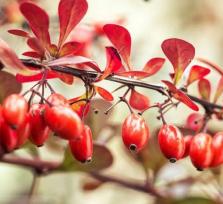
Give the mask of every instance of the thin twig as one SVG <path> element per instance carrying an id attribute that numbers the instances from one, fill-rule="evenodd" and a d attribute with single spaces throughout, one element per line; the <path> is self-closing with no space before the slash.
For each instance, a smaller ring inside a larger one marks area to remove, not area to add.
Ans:
<path id="1" fill-rule="evenodd" d="M 109 75 L 105 80 L 113 81 L 119 83 L 129 86 L 135 86 L 149 89 L 154 90 L 162 94 L 162 95 L 166 95 L 166 90 L 165 86 L 162 85 L 152 84 L 142 81 L 139 80 L 126 77 L 123 77 L 115 75 Z M 72 75 L 80 78 L 84 76 L 83 75 L 87 77 L 92 78 L 92 81 L 98 77 L 98 73 L 94 71 L 81 70 L 81 69 L 74 68 L 69 67 L 53 66 L 55 67 L 50 67 L 52 70 Z M 195 102 L 199 103 L 201 105 L 205 108 L 214 109 L 218 109 L 222 110 L 223 106 L 203 100 L 189 94 L 185 93 L 188 97 Z M 22 59 L 22 62 L 27 66 L 31 66 L 41 70 L 42 66 L 42 65 L 33 60 Z"/>

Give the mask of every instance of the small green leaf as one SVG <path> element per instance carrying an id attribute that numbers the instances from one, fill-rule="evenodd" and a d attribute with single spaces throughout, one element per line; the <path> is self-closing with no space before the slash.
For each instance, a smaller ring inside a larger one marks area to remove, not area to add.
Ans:
<path id="1" fill-rule="evenodd" d="M 20 92 L 22 88 L 21 84 L 17 82 L 15 76 L 9 73 L 4 71 L 0 71 L 0 102 L 1 104 L 4 99 L 5 98 L 9 95 L 14 93 L 18 93 Z"/>
<path id="2" fill-rule="evenodd" d="M 92 162 L 85 164 L 83 164 L 75 160 L 72 155 L 70 151 L 69 147 L 66 149 L 63 162 L 57 170 L 62 171 L 69 171 L 67 172 L 74 171 L 83 171 L 87 172 L 92 171 L 98 171 L 110 167 L 113 162 L 113 157 L 110 151 L 105 146 L 97 144 L 94 144 L 94 148 L 93 153 Z"/>

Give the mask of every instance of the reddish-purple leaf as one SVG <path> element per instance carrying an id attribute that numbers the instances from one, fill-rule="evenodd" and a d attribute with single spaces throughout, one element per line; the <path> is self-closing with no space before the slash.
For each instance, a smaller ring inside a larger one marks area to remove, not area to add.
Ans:
<path id="1" fill-rule="evenodd" d="M 48 48 L 48 47 L 51 43 L 50 44 L 49 25 L 49 18 L 46 12 L 41 8 L 34 4 L 30 2 L 25 2 L 20 5 L 20 10 L 21 12 L 27 20 L 31 29 L 42 45 L 43 47 Z"/>
<path id="2" fill-rule="evenodd" d="M 22 30 L 18 29 L 12 29 L 7 31 L 10 32 L 8 33 L 18 36 L 28 38 L 30 37 L 29 33 L 26 32 Z"/>
<path id="3" fill-rule="evenodd" d="M 41 80 L 43 76 L 43 73 L 41 73 L 43 72 L 27 76 L 21 74 L 17 74 L 16 76 L 16 80 L 21 83 L 32 82 Z M 49 71 L 47 75 L 47 79 L 56 78 L 58 77 L 57 73 L 52 71 Z"/>
<path id="4" fill-rule="evenodd" d="M 131 37 L 127 29 L 122 26 L 114 24 L 106 24 L 103 28 L 104 31 L 106 35 L 117 50 L 118 52 L 121 56 L 128 67 L 130 70 L 130 62 L 131 44 Z"/>
<path id="5" fill-rule="evenodd" d="M 168 88 L 171 94 L 171 96 L 172 96 L 176 99 L 180 101 L 192 109 L 192 110 L 197 111 L 199 110 L 198 106 L 184 93 L 176 88 L 176 86 L 172 83 L 168 81 L 164 80 L 161 81 L 168 87 Z"/>
<path id="6" fill-rule="evenodd" d="M 104 79 L 110 75 L 110 74 L 115 73 L 122 67 L 121 59 L 117 52 L 117 50 L 112 47 L 106 47 L 106 58 L 107 62 L 106 67 L 103 73 L 100 77 L 98 81 L 100 81 Z"/>
<path id="7" fill-rule="evenodd" d="M 216 103 L 216 102 L 221 95 L 222 95 L 223 91 L 223 76 L 221 76 L 220 80 L 219 80 L 217 88 L 215 94 L 214 99 L 214 103 Z"/>
<path id="8" fill-rule="evenodd" d="M 87 4 L 86 0 L 61 0 L 59 4 L 58 10 L 59 16 L 60 25 L 60 29 L 59 48 L 62 45 L 70 33 L 73 29 L 80 21 L 84 16 L 88 8 L 88 4 Z"/>
<path id="9" fill-rule="evenodd" d="M 209 66 L 215 70 L 220 74 L 223 75 L 223 69 L 221 67 L 214 63 L 209 61 L 209 60 L 201 58 L 197 58 L 197 60 Z"/>
<path id="10" fill-rule="evenodd" d="M 190 71 L 189 76 L 187 80 L 187 86 L 188 86 L 195 81 L 198 80 L 202 79 L 203 77 L 210 73 L 210 69 L 208 69 L 198 65 L 194 65 L 194 67 L 193 65 Z"/>
<path id="11" fill-rule="evenodd" d="M 97 86 L 94 86 L 95 90 L 101 97 L 107 101 L 113 101 L 114 98 L 113 97 L 111 93 L 105 89 L 101 87 Z"/>
<path id="12" fill-rule="evenodd" d="M 14 69 L 18 71 L 18 70 L 22 71 L 22 70 L 26 71 L 27 70 L 26 68 L 18 58 L 14 51 L 1 39 L 0 40 L 0 59 L 1 63 L 3 63 L 6 67 Z"/>
<path id="13" fill-rule="evenodd" d="M 44 49 L 40 43 L 37 38 L 28 38 L 27 43 L 29 47 L 35 51 L 42 57 L 44 57 L 45 50 Z"/>
<path id="14" fill-rule="evenodd" d="M 190 63 L 194 57 L 195 53 L 195 49 L 192 44 L 189 43 L 183 40 L 175 38 L 171 38 L 173 39 L 168 39 L 163 42 L 162 45 L 162 49 L 164 53 L 169 60 L 172 64 L 174 69 L 175 74 L 174 75 L 174 84 L 178 84 L 177 83 L 181 78 L 185 69 Z"/>
<path id="15" fill-rule="evenodd" d="M 37 58 L 37 59 L 41 58 L 41 55 L 38 55 L 40 54 L 34 51 L 28 51 L 21 54 L 28 57 Z"/>
<path id="16" fill-rule="evenodd" d="M 148 108 L 149 108 L 150 104 L 149 98 L 146 96 L 138 92 L 134 89 L 133 90 L 132 88 L 131 93 L 129 101 L 130 106 L 135 109 L 140 110 L 144 110 Z"/>
<path id="17" fill-rule="evenodd" d="M 82 48 L 83 44 L 78 42 L 68 42 L 64 44 L 61 48 L 59 52 L 59 57 L 67 56 L 68 55 L 72 55 L 76 53 Z"/>
<path id="18" fill-rule="evenodd" d="M 153 58 L 149 60 L 145 65 L 142 71 L 146 72 L 149 74 L 145 77 L 148 77 L 155 74 L 156 73 L 160 70 L 165 62 L 165 59 L 163 58 Z"/>

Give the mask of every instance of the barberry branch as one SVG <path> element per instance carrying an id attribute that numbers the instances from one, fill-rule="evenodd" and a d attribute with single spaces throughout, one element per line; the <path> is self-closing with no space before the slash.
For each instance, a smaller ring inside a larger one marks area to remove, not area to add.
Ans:
<path id="1" fill-rule="evenodd" d="M 107 80 L 123 84 L 123 85 L 132 86 L 136 86 L 138 87 L 150 89 L 158 92 L 162 94 L 162 95 L 166 95 L 166 87 L 162 85 L 158 84 L 153 84 L 135 79 L 114 75 L 110 75 L 104 80 Z M 94 71 L 90 71 L 78 69 L 76 68 L 70 67 L 52 66 L 54 67 L 49 67 L 54 71 L 69 74 L 76 77 L 80 78 L 84 76 L 92 79 L 92 81 L 98 77 L 98 73 Z M 213 103 L 204 100 L 192 95 L 188 94 L 185 91 L 185 93 L 190 99 L 204 107 L 205 110 L 209 110 L 211 111 L 214 109 L 218 109 L 222 110 L 223 106 Z M 34 67 L 38 69 L 42 68 L 42 65 L 37 62 L 33 60 L 22 59 L 22 61 L 26 66 L 30 66 Z"/>
<path id="2" fill-rule="evenodd" d="M 44 161 L 43 161 L 38 158 L 31 159 L 19 157 L 12 156 L 8 156 L 4 155 L 0 160 L 0 162 L 15 165 L 21 166 L 25 168 L 28 168 L 35 172 L 36 176 L 41 175 L 52 173 L 54 170 L 55 172 L 60 165 L 60 162 Z M 149 194 L 156 197 L 161 197 L 165 196 L 164 194 L 160 192 L 155 188 L 151 185 L 146 185 L 145 182 L 131 181 L 123 180 L 123 179 L 110 176 L 103 175 L 100 173 L 93 172 L 89 172 L 89 175 L 102 182 L 111 182 L 131 189 Z"/>

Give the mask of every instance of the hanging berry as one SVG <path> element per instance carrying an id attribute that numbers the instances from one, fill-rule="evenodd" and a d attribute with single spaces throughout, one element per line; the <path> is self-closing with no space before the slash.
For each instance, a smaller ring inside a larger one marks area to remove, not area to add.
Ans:
<path id="1" fill-rule="evenodd" d="M 212 147 L 213 155 L 213 159 L 210 165 L 212 167 L 216 167 L 222 164 L 223 164 L 223 132 L 218 132 L 212 139 Z"/>
<path id="2" fill-rule="evenodd" d="M 136 151 L 137 152 L 144 148 L 148 141 L 150 136 L 149 131 L 149 129 L 144 119 L 139 115 L 133 113 L 126 118 L 122 126 L 122 138 L 124 143 L 126 147 L 132 151 Z"/>
<path id="3" fill-rule="evenodd" d="M 43 113 L 45 109 L 45 104 L 32 104 L 31 108 L 30 106 L 29 115 L 30 119 L 31 127 L 30 139 L 32 143 L 38 146 L 42 146 L 47 139 L 50 133 L 50 129 L 49 128 L 45 122 L 43 117 Z"/>
<path id="4" fill-rule="evenodd" d="M 210 164 L 212 160 L 213 155 L 212 150 L 212 137 L 208 134 L 204 133 L 200 133 L 193 137 L 193 138 L 190 145 L 190 150 L 189 154 L 192 162 L 195 167 L 199 170 L 203 170 L 205 168 L 209 167 Z"/>
<path id="5" fill-rule="evenodd" d="M 26 114 L 28 110 L 28 104 L 24 97 L 18 94 L 11 94 L 13 95 L 9 95 L 3 102 L 3 110 L 2 110 L 4 118 L 7 123 L 15 128 L 19 125 L 20 125 L 24 122 L 26 118 Z"/>
<path id="6" fill-rule="evenodd" d="M 179 129 L 176 126 L 172 125 L 168 125 L 166 124 L 162 126 L 158 134 L 158 140 L 160 148 L 165 157 L 169 159 L 171 163 L 172 162 L 177 162 L 175 161 L 183 157 L 185 150 L 185 144 L 183 136 Z"/>
<path id="7" fill-rule="evenodd" d="M 74 156 L 74 158 L 83 163 L 90 162 L 92 158 L 93 151 L 93 147 L 92 134 L 91 130 L 86 124 L 82 133 L 80 139 L 76 140 L 70 140 L 69 143 L 70 148 L 73 156 Z"/>

